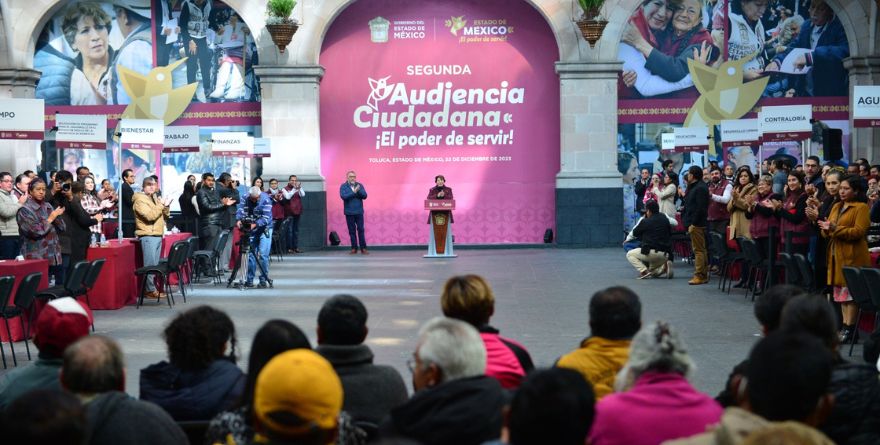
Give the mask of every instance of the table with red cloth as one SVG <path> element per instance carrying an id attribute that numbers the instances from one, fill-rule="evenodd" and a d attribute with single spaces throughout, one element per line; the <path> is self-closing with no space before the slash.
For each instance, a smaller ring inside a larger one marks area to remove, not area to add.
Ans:
<path id="1" fill-rule="evenodd" d="M 89 302 L 92 309 L 119 309 L 126 305 L 135 303 L 138 294 L 137 281 L 135 274 L 135 246 L 129 239 L 117 240 L 109 240 L 105 246 L 89 247 L 87 253 L 87 260 L 91 262 L 102 257 L 106 260 L 94 288 L 89 293 Z"/>
<path id="2" fill-rule="evenodd" d="M 48 269 L 49 265 L 48 260 L 24 260 L 20 261 L 10 260 L 0 261 L 0 276 L 12 276 L 16 279 L 10 295 L 9 306 L 13 305 L 15 295 L 22 280 L 31 273 L 39 272 L 43 274 L 37 290 L 48 289 Z M 4 323 L 8 322 L 13 341 L 20 341 L 24 339 L 24 332 L 21 324 L 16 317 L 8 320 L 3 320 Z M 9 342 L 6 326 L 4 325 L 0 327 L 0 341 L 5 342 Z M 33 307 L 36 312 L 33 317 L 35 319 L 44 304 L 35 300 Z M 27 315 L 23 320 L 25 328 L 29 323 Z"/>

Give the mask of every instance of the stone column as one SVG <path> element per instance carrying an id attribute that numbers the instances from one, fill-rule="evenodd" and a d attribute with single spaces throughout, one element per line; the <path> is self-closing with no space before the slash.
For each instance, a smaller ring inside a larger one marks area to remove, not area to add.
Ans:
<path id="1" fill-rule="evenodd" d="M 617 80 L 622 67 L 621 62 L 580 63 L 557 62 L 556 71 L 560 75 L 561 113 L 561 168 L 556 180 L 556 211 L 557 245 L 569 247 L 595 247 L 618 246 L 622 240 L 623 222 L 623 202 L 621 176 L 617 168 Z"/>
<path id="2" fill-rule="evenodd" d="M 849 97 L 852 98 L 852 87 L 859 85 L 880 85 L 880 56 L 868 56 L 866 57 L 851 57 L 844 60 L 844 66 L 849 72 L 849 80 L 850 86 Z M 852 149 L 852 159 L 866 158 L 873 164 L 880 163 L 880 130 L 872 128 L 852 128 L 852 110 L 850 110 L 850 127 L 852 131 L 850 142 Z"/>
<path id="3" fill-rule="evenodd" d="M 0 171 L 8 171 L 15 175 L 29 169 L 36 171 L 40 160 L 40 141 L 0 140 Z M 40 77 L 41 72 L 31 69 L 7 68 L 0 68 L 0 98 L 6 99 L 15 98 L 33 98 L 35 93 L 35 86 Z"/>
<path id="4" fill-rule="evenodd" d="M 253 67 L 260 80 L 262 93 L 261 108 L 263 137 L 271 139 L 272 156 L 263 160 L 263 179 L 276 177 L 280 184 L 286 184 L 289 175 L 295 174 L 302 183 L 306 194 L 303 203 L 303 214 L 300 221 L 299 247 L 314 248 L 326 245 L 326 199 L 325 180 L 321 174 L 320 169 L 319 85 L 324 73 L 324 68 L 316 65 L 284 66 L 270 66 L 261 65 Z"/>

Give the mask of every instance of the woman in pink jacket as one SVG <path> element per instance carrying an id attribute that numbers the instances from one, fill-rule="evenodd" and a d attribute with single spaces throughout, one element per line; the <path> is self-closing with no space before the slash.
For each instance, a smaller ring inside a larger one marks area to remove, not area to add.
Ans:
<path id="1" fill-rule="evenodd" d="M 597 403 L 595 419 L 591 430 L 589 444 L 594 445 L 656 445 L 668 440 L 699 434 L 720 420 L 723 409 L 715 400 L 697 391 L 687 380 L 694 366 L 681 339 L 665 322 L 657 321 L 646 326 L 633 338 L 628 362 L 616 377 L 615 393 L 605 397 Z"/>
<path id="2" fill-rule="evenodd" d="M 451 277 L 445 284 L 441 297 L 441 307 L 445 316 L 465 321 L 478 329 L 487 351 L 486 375 L 497 379 L 505 389 L 517 389 L 525 376 L 535 368 L 527 350 L 521 344 L 499 335 L 499 331 L 488 324 L 491 317 L 494 313 L 494 296 L 488 283 L 477 274 Z"/>

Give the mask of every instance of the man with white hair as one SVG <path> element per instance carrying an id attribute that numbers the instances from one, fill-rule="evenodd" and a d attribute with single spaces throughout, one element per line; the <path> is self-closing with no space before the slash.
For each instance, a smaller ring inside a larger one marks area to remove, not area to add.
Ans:
<path id="1" fill-rule="evenodd" d="M 269 279 L 268 275 L 269 259 L 272 237 L 272 199 L 258 187 L 250 187 L 247 199 L 241 199 L 236 216 L 238 229 L 242 230 L 242 219 L 246 218 L 253 221 L 250 225 L 250 232 L 246 235 L 250 237 L 251 254 L 247 258 L 248 265 L 245 286 L 252 287 L 257 265 L 256 260 L 260 261 L 260 275 L 258 287 L 265 288 Z"/>
<path id="2" fill-rule="evenodd" d="M 505 403 L 503 391 L 498 381 L 485 375 L 486 361 L 486 351 L 478 331 L 467 323 L 450 318 L 438 317 L 428 321 L 421 329 L 417 346 L 412 358 L 407 364 L 413 374 L 413 385 L 415 393 L 406 403 L 392 410 L 390 415 L 380 427 L 380 437 L 402 437 L 415 440 L 426 445 L 454 444 L 478 444 L 499 438 L 502 424 L 502 409 Z"/>

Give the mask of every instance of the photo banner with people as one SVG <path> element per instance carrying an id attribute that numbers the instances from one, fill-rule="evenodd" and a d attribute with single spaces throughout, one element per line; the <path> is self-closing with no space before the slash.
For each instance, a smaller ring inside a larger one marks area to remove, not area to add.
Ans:
<path id="1" fill-rule="evenodd" d="M 34 94 L 45 101 L 45 150 L 55 150 L 55 113 L 107 116 L 107 150 L 64 149 L 59 155 L 61 167 L 68 170 L 87 164 L 99 180 L 106 178 L 117 184 L 119 176 L 117 125 L 121 118 L 162 120 L 166 126 L 198 126 L 198 140 L 188 142 L 185 149 L 166 154 L 152 150 L 122 150 L 121 168 L 133 168 L 138 182 L 144 177 L 157 173 L 160 177 L 162 190 L 167 193 L 179 192 L 188 175 L 227 170 L 243 183 L 249 180 L 249 168 L 238 160 L 212 157 L 208 140 L 212 131 L 229 130 L 245 131 L 255 138 L 261 136 L 260 87 L 252 68 L 259 63 L 253 36 L 238 14 L 229 5 L 217 0 L 104 0 L 68 2 L 49 18 L 39 35 L 35 47 L 34 68 L 42 72 Z"/>
<path id="2" fill-rule="evenodd" d="M 849 158 L 849 75 L 842 62 L 851 53 L 843 26 L 831 7 L 823 0 L 644 0 L 624 27 L 618 55 L 624 66 L 618 86 L 618 137 L 619 169 L 623 176 L 625 203 L 624 225 L 630 229 L 638 216 L 637 204 L 632 198 L 634 181 L 642 168 L 651 174 L 659 172 L 663 160 L 672 159 L 677 173 L 691 165 L 703 166 L 714 160 L 721 165 L 759 165 L 765 156 L 789 154 L 799 163 L 803 162 L 798 140 L 724 147 L 719 136 L 721 121 L 756 117 L 759 110 L 766 106 L 812 105 L 814 120 L 806 155 L 823 156 L 822 129 L 835 128 L 843 130 L 843 163 Z M 694 155 L 660 151 L 658 130 L 692 125 L 708 126 L 716 137 L 705 153 Z"/>
<path id="3" fill-rule="evenodd" d="M 555 227 L 555 178 L 560 166 L 559 77 L 553 70 L 560 53 L 546 20 L 527 2 L 447 0 L 404 2 L 389 0 L 361 0 L 347 7 L 335 20 L 324 41 L 319 63 L 327 69 L 320 88 L 322 173 L 327 181 L 328 228 L 343 234 L 347 229 L 338 188 L 352 169 L 369 194 L 364 206 L 369 244 L 423 244 L 428 238 L 427 215 L 422 206 L 436 175 L 443 175 L 455 194 L 456 206 L 454 232 L 457 243 L 542 243 L 545 229 Z"/>

